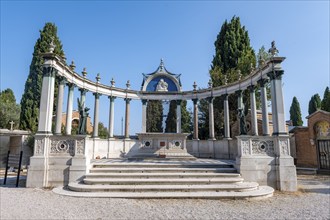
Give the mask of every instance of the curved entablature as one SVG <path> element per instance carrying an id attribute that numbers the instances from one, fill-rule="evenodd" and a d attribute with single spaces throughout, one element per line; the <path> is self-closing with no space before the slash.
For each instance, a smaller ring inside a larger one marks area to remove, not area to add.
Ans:
<path id="1" fill-rule="evenodd" d="M 44 67 L 53 67 L 58 70 L 57 74 L 64 77 L 68 83 L 71 83 L 80 88 L 85 89 L 93 93 L 97 93 L 108 96 L 112 96 L 122 98 L 150 100 L 180 100 L 203 99 L 209 97 L 217 97 L 226 94 L 232 94 L 239 90 L 244 90 L 252 85 L 256 85 L 260 79 L 268 78 L 268 74 L 274 71 L 281 70 L 281 62 L 286 58 L 282 57 L 273 57 L 266 61 L 261 67 L 256 69 L 250 74 L 239 81 L 226 85 L 217 87 L 187 91 L 181 91 L 181 82 L 178 79 L 176 86 L 180 88 L 176 91 L 160 91 L 154 90 L 149 91 L 146 89 L 148 84 L 154 79 L 160 80 L 163 75 L 165 80 L 166 73 L 155 73 L 152 78 L 148 82 L 148 79 L 143 82 L 142 87 L 142 91 L 132 90 L 129 87 L 125 89 L 115 87 L 114 85 L 110 86 L 102 84 L 98 82 L 94 82 L 78 74 L 65 64 L 61 58 L 53 53 L 47 53 L 43 55 L 45 60 Z M 168 74 L 169 79 L 176 78 L 172 74 Z"/>

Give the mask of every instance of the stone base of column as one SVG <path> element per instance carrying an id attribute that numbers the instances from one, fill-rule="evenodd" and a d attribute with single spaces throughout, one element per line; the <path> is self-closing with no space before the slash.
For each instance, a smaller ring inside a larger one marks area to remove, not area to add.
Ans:
<path id="1" fill-rule="evenodd" d="M 277 177 L 277 189 L 283 191 L 297 191 L 297 181 L 296 168 L 293 162 L 293 158 L 291 157 L 280 157 L 278 158 L 277 159 L 277 164 L 279 164 L 280 165 L 276 165 Z"/>
<path id="2" fill-rule="evenodd" d="M 30 158 L 30 164 L 28 168 L 28 172 L 26 184 L 26 187 L 31 188 L 37 188 L 48 187 L 47 178 L 47 168 L 46 163 L 47 165 L 47 159 L 44 157 L 42 156 L 38 157 L 34 156 Z"/>
<path id="3" fill-rule="evenodd" d="M 69 180 L 70 182 L 74 181 L 78 181 L 82 180 L 87 171 L 86 158 L 84 157 L 74 157 L 73 159 L 72 157 L 72 162 L 70 167 L 69 170 Z"/>
<path id="4" fill-rule="evenodd" d="M 201 156 L 199 154 L 199 139 L 193 139 L 192 142 L 193 155 L 197 157 Z"/>

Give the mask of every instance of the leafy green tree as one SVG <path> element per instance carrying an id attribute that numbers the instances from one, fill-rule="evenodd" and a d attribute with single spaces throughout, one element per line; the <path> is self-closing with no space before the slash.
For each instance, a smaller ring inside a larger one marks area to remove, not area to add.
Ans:
<path id="1" fill-rule="evenodd" d="M 171 100 L 173 101 L 170 101 L 169 112 L 166 119 L 165 124 L 166 122 L 165 132 L 168 133 L 175 133 L 176 131 L 176 118 L 177 120 L 176 108 L 177 104 L 175 100 Z"/>
<path id="2" fill-rule="evenodd" d="M 293 97 L 292 103 L 290 109 L 290 119 L 292 122 L 293 126 L 302 126 L 303 124 L 301 113 L 300 105 L 296 97 Z"/>
<path id="3" fill-rule="evenodd" d="M 215 42 L 215 54 L 212 61 L 210 73 L 210 76 L 214 86 L 220 86 L 225 84 L 225 80 L 229 83 L 236 82 L 239 78 L 250 74 L 252 69 L 256 66 L 256 59 L 254 50 L 250 45 L 250 41 L 247 30 L 241 25 L 239 17 L 234 16 L 230 22 L 225 21 L 223 24 Z M 214 108 L 215 134 L 216 138 L 221 138 L 223 129 L 223 97 L 218 97 L 214 99 Z M 201 139 L 207 139 L 208 129 L 208 102 L 200 100 L 199 110 L 201 115 L 200 121 L 200 127 L 199 134 Z M 230 118 L 232 122 L 237 119 L 237 96 L 233 94 L 229 96 Z M 249 106 L 249 93 L 246 89 L 243 94 L 243 100 L 246 106 Z"/>
<path id="4" fill-rule="evenodd" d="M 309 114 L 311 114 L 315 112 L 316 111 L 321 109 L 321 100 L 319 94 L 316 94 L 312 96 L 310 101 L 309 102 L 309 106 L 308 110 Z"/>
<path id="5" fill-rule="evenodd" d="M 163 118 L 163 110 L 162 101 L 160 100 L 149 100 L 147 106 L 147 132 L 163 132 L 163 128 L 162 124 Z"/>
<path id="6" fill-rule="evenodd" d="M 57 27 L 52 23 L 46 23 L 44 27 L 40 32 L 40 36 L 35 45 L 29 73 L 27 80 L 26 80 L 24 93 L 21 100 L 20 128 L 25 130 L 29 130 L 33 132 L 37 132 L 39 112 L 41 92 L 43 71 L 43 65 L 44 61 L 42 55 L 44 53 L 49 52 L 49 46 L 53 40 L 55 47 L 54 53 L 64 58 L 64 52 L 62 48 L 62 44 L 57 35 Z M 55 100 L 57 96 L 57 88 L 58 90 L 57 81 L 59 80 L 56 80 L 55 89 Z M 55 112 L 56 107 L 54 107 Z M 55 101 L 54 104 L 57 102 Z"/>
<path id="7" fill-rule="evenodd" d="M 186 100 L 182 100 L 181 103 L 181 129 L 183 133 L 191 133 L 193 129 L 191 114 L 191 110 L 190 112 L 187 108 L 187 102 Z"/>
<path id="8" fill-rule="evenodd" d="M 330 94 L 329 87 L 326 87 L 325 91 L 324 92 L 323 98 L 321 104 L 321 108 L 322 110 L 330 112 Z"/>
<path id="9" fill-rule="evenodd" d="M 14 123 L 13 128 L 18 128 L 19 124 L 20 106 L 21 105 L 16 104 L 16 100 L 14 94 L 12 90 L 8 88 L 8 89 L 5 90 L 0 92 L 0 128 L 6 128 L 10 130 L 11 126 L 10 122 L 13 121 Z"/>
<path id="10" fill-rule="evenodd" d="M 107 128 L 106 128 L 102 122 L 99 122 L 98 127 L 98 135 L 101 139 L 105 139 L 109 136 Z"/>

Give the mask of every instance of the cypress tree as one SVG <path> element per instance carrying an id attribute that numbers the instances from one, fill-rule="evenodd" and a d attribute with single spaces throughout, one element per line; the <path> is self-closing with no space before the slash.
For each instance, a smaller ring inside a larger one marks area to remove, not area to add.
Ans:
<path id="1" fill-rule="evenodd" d="M 308 109 L 309 115 L 315 112 L 316 111 L 321 109 L 321 100 L 319 94 L 316 94 L 312 96 L 310 101 L 309 102 L 309 107 Z"/>
<path id="2" fill-rule="evenodd" d="M 325 91 L 324 92 L 323 98 L 321 104 L 321 108 L 322 110 L 330 112 L 330 94 L 329 87 L 326 87 Z"/>
<path id="3" fill-rule="evenodd" d="M 187 102 L 186 100 L 182 100 L 181 103 L 181 129 L 183 133 L 191 133 L 191 132 L 193 129 L 192 123 L 191 116 L 190 112 L 187 109 Z"/>
<path id="4" fill-rule="evenodd" d="M 165 132 L 168 133 L 175 133 L 176 131 L 176 118 L 177 120 L 176 108 L 177 104 L 175 100 L 171 100 L 173 101 L 170 101 L 169 112 L 166 119 L 165 124 L 166 122 Z"/>
<path id="5" fill-rule="evenodd" d="M 241 24 L 239 17 L 234 16 L 230 22 L 225 21 L 223 24 L 215 42 L 215 54 L 212 61 L 210 73 L 210 76 L 214 86 L 219 86 L 224 85 L 226 77 L 228 83 L 236 82 L 239 78 L 239 70 L 242 78 L 243 77 L 251 73 L 251 68 L 256 66 L 256 59 L 254 50 L 250 45 L 250 41 L 247 30 Z M 216 138 L 220 138 L 222 135 L 220 132 L 223 126 L 223 98 L 218 97 L 214 99 L 214 118 L 215 134 Z M 208 103 L 201 100 L 199 108 L 202 116 L 200 120 L 200 129 L 199 133 L 201 139 L 206 139 L 208 132 Z M 237 99 L 235 95 L 230 95 L 229 98 L 230 115 L 231 121 L 236 120 L 237 110 Z M 249 97 L 248 99 L 249 92 L 246 90 L 243 95 L 243 100 L 247 107 L 249 105 Z"/>
<path id="6" fill-rule="evenodd" d="M 163 132 L 162 119 L 163 121 L 163 110 L 162 101 L 158 100 L 150 100 L 149 102 L 148 100 L 147 111 L 147 129 L 146 127 L 147 132 Z"/>
<path id="7" fill-rule="evenodd" d="M 49 46 L 52 41 L 56 45 L 55 48 L 54 53 L 64 58 L 64 53 L 62 48 L 62 44 L 57 35 L 57 27 L 52 23 L 46 23 L 44 27 L 40 32 L 40 36 L 35 45 L 29 73 L 27 80 L 26 80 L 24 93 L 21 100 L 20 128 L 25 130 L 29 130 L 33 132 L 37 132 L 39 112 L 41 92 L 42 83 L 43 67 L 44 59 L 43 61 L 42 53 L 45 53 L 49 51 Z M 57 85 L 57 81 L 56 79 L 55 90 L 55 100 L 56 100 L 58 87 Z M 56 107 L 54 107 L 55 112 Z M 57 102 L 55 101 L 54 104 Z"/>
<path id="8" fill-rule="evenodd" d="M 191 116 L 188 110 L 187 109 L 187 102 L 186 100 L 182 100 L 180 104 L 181 108 L 181 129 L 182 133 L 190 133 L 192 130 L 192 125 Z M 166 125 L 165 132 L 174 133 L 176 132 L 176 122 L 177 116 L 176 112 L 177 106 L 177 102 L 174 100 L 170 101 L 169 112 L 166 119 Z"/>
<path id="9" fill-rule="evenodd" d="M 290 109 L 290 119 L 292 122 L 293 126 L 302 126 L 303 124 L 301 113 L 300 105 L 296 97 L 293 97 L 292 103 Z"/>

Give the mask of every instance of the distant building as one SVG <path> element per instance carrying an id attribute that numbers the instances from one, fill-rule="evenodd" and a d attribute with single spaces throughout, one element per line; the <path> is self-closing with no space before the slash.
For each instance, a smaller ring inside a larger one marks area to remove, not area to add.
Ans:
<path id="1" fill-rule="evenodd" d="M 72 127 L 74 127 L 78 128 L 79 124 L 79 111 L 75 110 L 72 113 Z M 93 127 L 90 116 L 88 116 L 86 122 L 86 126 L 87 126 L 86 130 L 88 134 L 92 133 L 93 131 Z M 66 114 L 67 116 L 66 112 L 63 112 L 62 115 L 62 125 L 65 126 L 66 126 Z"/>

